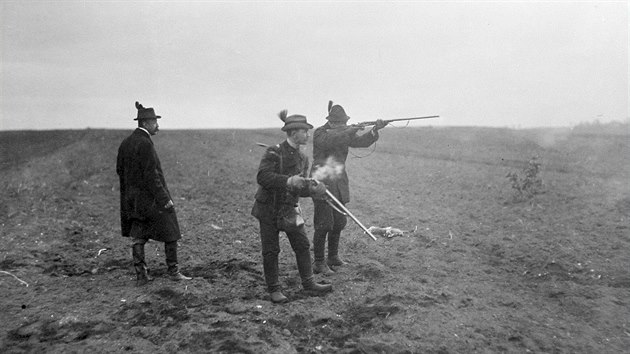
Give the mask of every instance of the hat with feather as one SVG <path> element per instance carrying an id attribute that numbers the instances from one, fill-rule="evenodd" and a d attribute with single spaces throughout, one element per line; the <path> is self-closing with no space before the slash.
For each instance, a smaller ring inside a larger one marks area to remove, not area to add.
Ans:
<path id="1" fill-rule="evenodd" d="M 294 114 L 290 116 L 287 116 L 288 112 L 287 110 L 282 110 L 278 115 L 280 119 L 284 122 L 284 126 L 280 129 L 283 131 L 287 131 L 295 129 L 311 129 L 314 127 L 308 123 L 306 118 L 304 115 Z"/>
<path id="2" fill-rule="evenodd" d="M 148 108 L 143 107 L 137 100 L 135 103 L 135 107 L 136 107 L 138 111 L 137 116 L 134 120 L 153 119 L 158 119 L 162 117 L 157 115 L 156 115 L 153 108 L 150 107 Z"/>
<path id="3" fill-rule="evenodd" d="M 328 115 L 326 119 L 331 122 L 345 122 L 349 120 L 350 118 L 345 112 L 342 106 L 338 105 L 333 105 L 333 101 L 329 101 L 328 106 Z"/>

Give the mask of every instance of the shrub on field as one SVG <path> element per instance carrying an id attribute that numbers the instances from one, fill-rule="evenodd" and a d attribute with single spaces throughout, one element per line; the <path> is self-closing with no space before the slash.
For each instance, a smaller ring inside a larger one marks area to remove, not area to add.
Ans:
<path id="1" fill-rule="evenodd" d="M 539 175 L 541 164 L 539 161 L 537 156 L 533 156 L 528 162 L 527 166 L 524 167 L 520 175 L 516 172 L 509 172 L 506 176 L 510 182 L 513 190 L 514 190 L 513 201 L 522 201 L 530 199 L 535 195 L 542 192 L 543 183 L 541 178 Z"/>

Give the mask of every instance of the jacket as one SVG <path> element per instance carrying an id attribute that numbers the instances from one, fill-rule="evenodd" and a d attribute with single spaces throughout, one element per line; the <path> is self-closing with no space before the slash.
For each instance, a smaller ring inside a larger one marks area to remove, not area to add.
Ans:
<path id="1" fill-rule="evenodd" d="M 164 206 L 172 199 L 166 184 L 160 162 L 151 139 L 147 132 L 137 128 L 130 136 L 123 140 L 118 150 L 116 170 L 120 180 L 120 204 L 121 232 L 123 236 L 130 236 L 131 229 L 134 222 L 139 222 L 142 226 L 143 234 L 152 239 L 165 242 L 170 242 L 180 239 L 181 235 L 177 218 L 174 207 L 165 210 Z"/>
<path id="2" fill-rule="evenodd" d="M 323 180 L 330 192 L 340 201 L 344 204 L 348 203 L 350 199 L 349 179 L 346 170 L 345 165 L 348 153 L 350 148 L 362 148 L 369 147 L 378 140 L 379 136 L 378 131 L 370 132 L 360 135 L 349 132 L 344 129 L 331 129 L 328 123 L 316 129 L 313 136 L 313 165 L 311 169 L 311 174 L 315 172 L 319 167 L 325 165 L 330 156 L 338 163 L 342 165 L 341 175 L 334 178 L 327 178 Z"/>
<path id="3" fill-rule="evenodd" d="M 262 158 L 258 168 L 257 177 L 258 188 L 255 197 L 255 201 L 251 213 L 255 217 L 261 221 L 270 223 L 274 223 L 281 210 L 298 206 L 299 197 L 309 197 L 309 190 L 308 186 L 298 191 L 292 192 L 287 189 L 287 182 L 288 178 L 294 175 L 298 175 L 302 177 L 308 177 L 309 159 L 304 153 L 290 146 L 288 142 L 284 142 L 268 148 Z"/>

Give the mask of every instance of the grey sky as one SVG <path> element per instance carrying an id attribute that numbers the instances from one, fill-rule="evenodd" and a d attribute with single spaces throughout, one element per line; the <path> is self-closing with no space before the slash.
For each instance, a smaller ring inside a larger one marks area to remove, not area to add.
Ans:
<path id="1" fill-rule="evenodd" d="M 314 125 L 324 124 L 328 99 L 342 105 L 354 121 L 440 114 L 441 119 L 421 122 L 417 125 L 529 127 L 574 125 L 585 121 L 625 121 L 628 116 L 628 2 L 419 2 L 269 2 L 71 1 L 1 1 L 1 73 L 0 129 L 44 129 L 129 128 L 134 126 L 135 100 L 156 109 L 162 129 L 272 127 L 281 126 L 276 114 L 283 109 L 306 115 Z"/>

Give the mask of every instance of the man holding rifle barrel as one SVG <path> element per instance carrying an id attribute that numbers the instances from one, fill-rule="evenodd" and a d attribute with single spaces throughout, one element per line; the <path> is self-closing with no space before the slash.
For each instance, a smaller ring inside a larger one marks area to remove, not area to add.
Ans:
<path id="1" fill-rule="evenodd" d="M 259 220 L 262 249 L 264 275 L 272 303 L 281 303 L 289 301 L 282 292 L 279 277 L 278 255 L 280 251 L 279 240 L 279 232 L 284 230 L 294 252 L 303 287 L 308 295 L 317 295 L 332 291 L 331 284 L 319 284 L 314 281 L 312 267 L 309 242 L 298 202 L 300 197 L 317 197 L 324 198 L 327 190 L 323 184 L 308 179 L 307 174 L 309 161 L 305 154 L 300 150 L 300 146 L 307 143 L 309 136 L 308 130 L 313 128 L 303 115 L 286 116 L 288 111 L 284 110 L 278 115 L 285 125 L 280 129 L 285 132 L 288 138 L 282 143 L 269 147 L 261 160 L 257 175 L 258 188 L 251 214 Z"/>
<path id="2" fill-rule="evenodd" d="M 379 139 L 378 131 L 388 124 L 383 119 L 368 123 L 374 125 L 370 132 L 358 136 L 358 132 L 365 129 L 365 125 L 347 125 L 349 118 L 341 105 L 335 105 L 329 100 L 327 123 L 315 130 L 313 138 L 313 159 L 312 174 L 316 174 L 317 170 L 324 167 L 331 162 L 340 165 L 340 174 L 336 176 L 326 176 L 322 179 L 328 190 L 338 201 L 344 205 L 350 201 L 349 180 L 345 168 L 346 159 L 350 148 L 363 148 L 371 146 Z M 325 199 L 314 197 L 314 226 L 315 230 L 313 240 L 314 259 L 313 272 L 317 274 L 334 274 L 330 267 L 342 266 L 346 263 L 339 256 L 338 252 L 341 232 L 347 224 L 347 219 L 345 215 L 336 210 L 327 203 Z M 325 260 L 325 251 L 327 238 L 328 240 L 328 256 Z"/>

